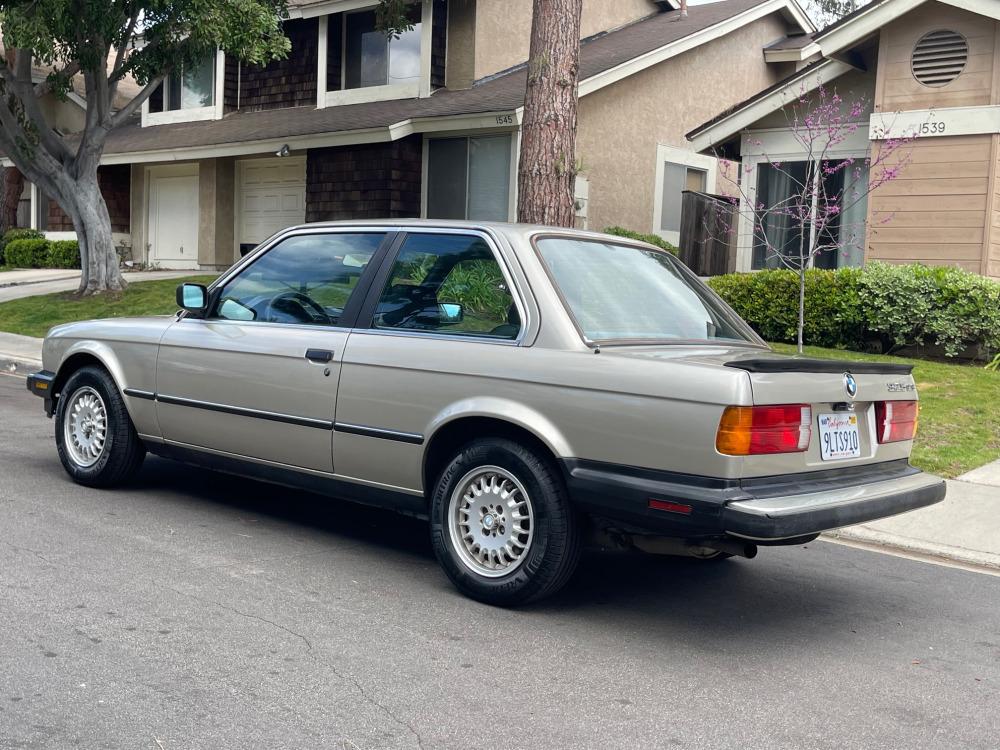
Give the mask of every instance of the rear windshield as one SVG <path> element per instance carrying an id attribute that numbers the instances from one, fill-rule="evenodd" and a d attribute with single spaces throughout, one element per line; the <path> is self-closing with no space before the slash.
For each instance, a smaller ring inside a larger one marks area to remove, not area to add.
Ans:
<path id="1" fill-rule="evenodd" d="M 743 321 L 730 310 L 671 254 L 644 248 L 607 242 L 559 237 L 542 237 L 537 240 L 536 247 L 566 305 L 585 338 L 593 343 L 636 342 L 722 342 L 761 345 L 764 344 Z"/>

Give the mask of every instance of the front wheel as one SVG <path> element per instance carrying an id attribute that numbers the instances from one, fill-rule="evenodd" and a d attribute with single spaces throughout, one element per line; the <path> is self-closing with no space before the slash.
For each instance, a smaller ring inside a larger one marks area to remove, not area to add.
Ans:
<path id="1" fill-rule="evenodd" d="M 553 594 L 568 581 L 578 562 L 580 551 L 580 531 L 561 477 L 550 461 L 518 443 L 503 438 L 476 439 L 454 457 L 437 480 L 431 500 L 431 529 L 433 550 L 446 573 L 457 588 L 470 597 L 486 603 L 507 606 L 521 604 Z"/>
<path id="2" fill-rule="evenodd" d="M 122 484 L 135 474 L 144 459 L 145 451 L 128 414 L 122 397 L 114 381 L 106 371 L 98 367 L 88 366 L 76 371 L 61 390 L 56 409 L 55 436 L 58 454 L 65 469 L 75 482 L 92 487 L 109 487 Z"/>

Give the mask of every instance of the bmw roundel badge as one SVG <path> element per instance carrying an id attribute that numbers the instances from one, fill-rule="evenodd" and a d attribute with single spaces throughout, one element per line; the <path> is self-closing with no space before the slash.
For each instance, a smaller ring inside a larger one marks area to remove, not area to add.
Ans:
<path id="1" fill-rule="evenodd" d="M 844 384 L 847 395 L 853 399 L 857 393 L 857 381 L 851 373 L 848 372 L 844 374 Z"/>

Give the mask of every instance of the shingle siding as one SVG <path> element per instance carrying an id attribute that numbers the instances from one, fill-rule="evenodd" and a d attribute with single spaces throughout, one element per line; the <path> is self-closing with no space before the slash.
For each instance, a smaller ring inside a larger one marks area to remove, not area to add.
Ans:
<path id="1" fill-rule="evenodd" d="M 112 226 L 112 231 L 126 233 L 130 231 L 130 203 L 131 169 L 130 165 L 102 165 L 98 169 L 98 183 L 108 208 Z M 72 220 L 65 214 L 56 201 L 49 200 L 47 231 L 75 231 Z"/>
<path id="2" fill-rule="evenodd" d="M 434 0 L 433 6 L 431 52 L 431 86 L 436 89 L 445 87 L 446 73 L 447 39 L 447 29 L 448 9 L 447 0 Z"/>
<path id="3" fill-rule="evenodd" d="M 223 102 L 224 112 L 228 113 L 236 111 L 239 106 L 239 62 L 231 56 L 226 55 L 225 60 L 223 90 Z"/>
<path id="4" fill-rule="evenodd" d="M 307 162 L 306 221 L 389 218 L 414 218 L 419 216 L 422 160 L 422 141 L 420 136 L 412 136 L 395 142 L 308 150 Z"/>
<path id="5" fill-rule="evenodd" d="M 286 21 L 284 30 L 291 42 L 292 51 L 286 59 L 273 61 L 264 67 L 242 65 L 239 77 L 239 109 L 247 112 L 302 106 L 315 106 L 317 98 L 317 62 L 318 18 Z"/>

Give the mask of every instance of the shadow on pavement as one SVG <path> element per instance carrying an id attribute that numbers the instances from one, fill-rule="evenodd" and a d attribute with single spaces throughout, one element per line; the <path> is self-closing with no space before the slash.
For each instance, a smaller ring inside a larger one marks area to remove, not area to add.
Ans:
<path id="1" fill-rule="evenodd" d="M 850 634 L 864 625 L 904 616 L 899 609 L 908 606 L 892 587 L 891 577 L 883 582 L 868 569 L 907 562 L 816 541 L 804 547 L 762 548 L 756 560 L 733 559 L 713 561 L 588 551 L 571 583 L 552 599 L 519 610 L 525 617 L 560 620 L 568 618 L 578 625 L 588 622 L 606 627 L 617 622 L 655 631 L 652 636 L 683 636 L 687 644 L 714 648 L 720 643 L 754 642 L 769 649 L 794 641 L 799 633 L 814 638 L 824 630 Z M 317 532 L 330 538 L 313 540 L 320 544 L 347 540 L 371 547 L 373 557 L 388 551 L 416 556 L 434 564 L 425 521 L 391 512 L 150 457 L 131 492 L 168 491 L 176 502 L 216 506 L 290 525 L 296 532 Z M 443 576 L 432 572 L 419 596 L 443 597 L 445 606 L 486 608 L 462 599 Z"/>

